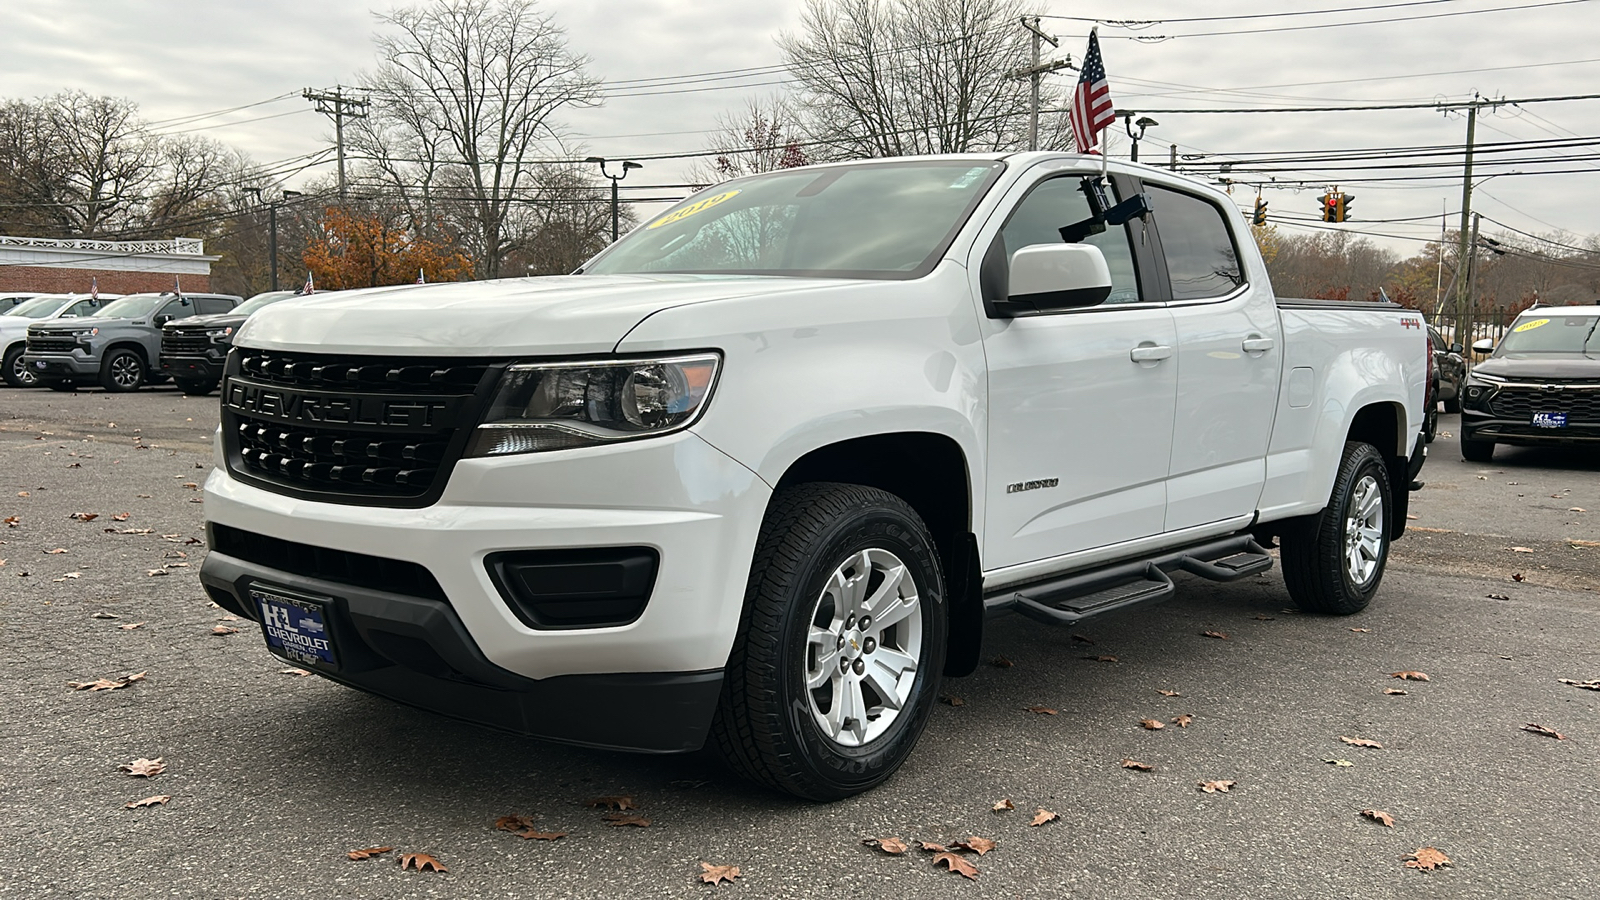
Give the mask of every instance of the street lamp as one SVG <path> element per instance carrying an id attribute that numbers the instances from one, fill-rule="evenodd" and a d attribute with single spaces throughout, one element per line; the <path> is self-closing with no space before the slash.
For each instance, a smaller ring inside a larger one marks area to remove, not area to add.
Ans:
<path id="1" fill-rule="evenodd" d="M 642 169 L 642 164 L 629 160 L 621 162 L 622 169 L 619 175 L 611 175 L 606 168 L 608 160 L 602 157 L 592 156 L 584 160 L 589 163 L 597 163 L 600 167 L 602 176 L 608 178 L 611 182 L 612 242 L 616 241 L 619 236 L 619 208 L 618 183 L 626 177 L 629 170 L 636 169 Z"/>
<path id="2" fill-rule="evenodd" d="M 277 201 L 265 204 L 269 212 L 269 256 L 270 290 L 279 291 L 277 239 L 277 209 L 291 198 L 303 196 L 301 192 L 283 189 Z M 255 194 L 258 204 L 261 204 L 262 189 L 258 187 L 244 188 L 244 191 Z"/>
<path id="3" fill-rule="evenodd" d="M 1141 117 L 1135 121 L 1132 113 L 1127 113 L 1124 118 L 1125 128 L 1132 141 L 1131 161 L 1138 162 L 1138 143 L 1143 139 L 1146 128 L 1160 125 L 1157 121 L 1147 116 Z M 1138 127 L 1137 135 L 1133 130 L 1134 126 Z"/>

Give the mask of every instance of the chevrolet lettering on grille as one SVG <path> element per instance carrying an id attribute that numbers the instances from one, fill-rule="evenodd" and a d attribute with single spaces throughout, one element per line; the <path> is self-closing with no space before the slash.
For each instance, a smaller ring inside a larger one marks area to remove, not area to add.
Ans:
<path id="1" fill-rule="evenodd" d="M 459 405 L 455 398 L 395 395 L 359 395 L 290 389 L 277 386 L 266 386 L 230 379 L 225 390 L 224 404 L 234 411 L 256 417 L 291 423 L 409 430 L 440 429 L 455 426 Z"/>

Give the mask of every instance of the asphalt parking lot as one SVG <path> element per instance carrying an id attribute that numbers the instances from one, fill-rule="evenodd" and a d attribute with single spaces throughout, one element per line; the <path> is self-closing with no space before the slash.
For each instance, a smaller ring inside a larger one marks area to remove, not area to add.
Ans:
<path id="1" fill-rule="evenodd" d="M 253 630 L 205 601 L 194 574 L 203 558 L 203 491 L 217 402 L 160 388 L 127 395 L 0 390 L 0 520 L 0 622 L 0 895 L 22 897 L 868 897 L 1591 898 L 1600 849 L 1600 693 L 1560 682 L 1600 678 L 1600 456 L 1585 452 L 1501 449 L 1492 465 L 1463 463 L 1451 436 L 1437 441 L 1380 595 L 1368 611 L 1348 620 L 1293 614 L 1278 573 L 1220 586 L 1183 576 L 1176 600 L 1068 632 L 1013 617 L 990 622 L 984 657 L 1008 661 L 949 682 L 913 760 L 883 789 L 830 806 L 794 802 L 740 782 L 709 755 L 646 757 L 567 748 L 485 731 L 284 671 Z M 952 842 L 975 835 L 997 841 L 972 881 L 938 867 L 919 849 L 894 857 L 862 845 L 865 837 Z M 589 799 L 628 796 L 648 826 L 609 826 Z M 525 815 L 556 841 L 526 840 L 494 827 L 503 815 Z M 1432 846 L 1452 861 L 1432 872 L 1405 867 L 1407 854 Z M 141 673 L 144 679 L 118 690 L 76 691 L 67 684 Z M 714 887 L 700 882 L 701 863 L 739 866 L 738 880 Z M 399 852 L 432 854 L 449 872 L 401 870 Z M 118 771 L 138 758 L 162 759 L 166 771 L 146 780 Z M 352 862 L 347 851 L 384 845 L 397 850 Z M 1201 792 L 1199 782 L 1233 781 L 1228 792 Z M 1564 735 L 1560 740 L 1522 729 L 1531 722 Z M 125 804 L 156 795 L 169 802 L 130 809 Z M 1387 812 L 1392 828 L 1360 813 Z M 1039 808 L 1058 818 L 1033 827 Z"/>

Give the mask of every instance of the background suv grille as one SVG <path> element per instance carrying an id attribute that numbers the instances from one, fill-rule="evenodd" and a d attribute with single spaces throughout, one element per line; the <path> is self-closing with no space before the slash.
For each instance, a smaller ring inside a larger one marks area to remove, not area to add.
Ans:
<path id="1" fill-rule="evenodd" d="M 1567 412 L 1572 422 L 1600 422 L 1600 390 L 1593 389 L 1577 390 L 1566 388 L 1558 392 L 1549 392 L 1534 388 L 1506 387 L 1499 390 L 1490 401 L 1491 412 L 1497 417 L 1511 419 L 1531 419 L 1533 412 Z"/>
<path id="2" fill-rule="evenodd" d="M 76 345 L 74 338 L 43 335 L 43 336 L 30 334 L 27 339 L 27 350 L 31 352 L 71 352 Z"/>
<path id="3" fill-rule="evenodd" d="M 230 472 L 270 490 L 334 502 L 376 505 L 422 506 L 437 498 L 478 421 L 480 395 L 491 387 L 500 366 L 476 360 L 361 357 L 237 350 L 229 358 L 222 400 L 225 449 Z"/>
<path id="4" fill-rule="evenodd" d="M 190 330 L 169 328 L 163 330 L 161 341 L 161 352 L 165 355 L 202 355 L 213 345 L 204 329 Z"/>

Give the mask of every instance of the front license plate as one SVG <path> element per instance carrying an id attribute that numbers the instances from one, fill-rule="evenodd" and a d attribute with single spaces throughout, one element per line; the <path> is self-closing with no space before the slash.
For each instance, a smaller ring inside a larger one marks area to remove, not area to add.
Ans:
<path id="1" fill-rule="evenodd" d="M 1535 427 L 1548 428 L 1563 428 L 1567 427 L 1568 414 L 1564 412 L 1535 412 L 1532 416 L 1531 424 Z"/>
<path id="2" fill-rule="evenodd" d="M 306 664 L 337 667 L 337 659 L 328 626 L 330 601 L 301 598 L 263 589 L 251 589 L 250 594 L 259 611 L 265 639 L 272 650 L 285 658 Z"/>

